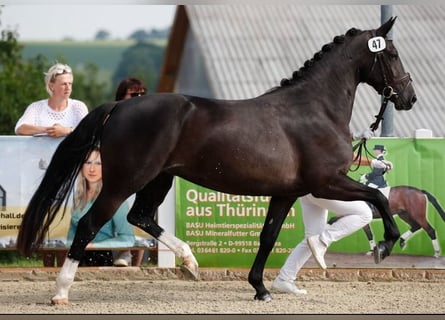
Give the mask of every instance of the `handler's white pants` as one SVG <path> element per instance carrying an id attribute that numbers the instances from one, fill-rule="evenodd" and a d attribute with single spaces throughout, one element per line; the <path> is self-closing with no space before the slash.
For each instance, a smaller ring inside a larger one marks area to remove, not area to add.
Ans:
<path id="1" fill-rule="evenodd" d="M 306 238 L 315 235 L 320 235 L 320 240 L 328 246 L 333 242 L 337 241 L 350 234 L 369 224 L 372 219 L 372 212 L 368 205 L 363 201 L 349 201 L 331 200 L 313 197 L 312 193 L 300 198 L 301 204 L 303 221 L 305 228 L 305 238 L 293 250 L 282 267 L 279 274 L 279 278 L 283 280 L 295 280 L 297 274 L 301 268 L 311 256 L 311 251 L 307 244 Z M 327 224 L 328 211 L 335 213 L 342 218 L 331 225 Z"/>

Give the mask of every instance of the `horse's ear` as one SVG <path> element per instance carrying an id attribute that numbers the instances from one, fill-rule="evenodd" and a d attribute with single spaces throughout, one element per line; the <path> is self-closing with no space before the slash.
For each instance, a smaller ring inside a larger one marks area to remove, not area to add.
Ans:
<path id="1" fill-rule="evenodd" d="M 392 28 L 397 17 L 391 17 L 388 21 L 379 27 L 376 31 L 376 35 L 379 36 L 385 37 L 387 34 L 391 29 Z"/>

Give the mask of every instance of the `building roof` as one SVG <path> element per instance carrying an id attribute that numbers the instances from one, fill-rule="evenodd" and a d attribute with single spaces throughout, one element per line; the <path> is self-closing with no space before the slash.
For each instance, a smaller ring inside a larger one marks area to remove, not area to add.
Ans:
<path id="1" fill-rule="evenodd" d="M 282 78 L 291 77 L 293 71 L 297 70 L 325 44 L 331 42 L 334 36 L 343 34 L 352 27 L 364 30 L 378 28 L 381 24 L 381 5 L 248 5 L 203 5 L 179 6 L 169 43 L 175 50 L 168 50 L 160 83 L 160 87 L 178 71 L 181 61 L 179 55 L 187 32 L 192 32 L 203 60 L 209 83 L 214 98 L 227 99 L 241 99 L 255 97 L 278 85 Z M 394 136 L 403 137 L 412 137 L 416 129 L 427 128 L 433 130 L 433 136 L 445 137 L 445 113 L 442 106 L 445 96 L 445 65 L 444 60 L 445 38 L 442 32 L 445 28 L 445 6 L 437 5 L 392 5 L 393 15 L 398 17 L 391 34 L 398 50 L 406 71 L 410 72 L 418 100 L 411 111 L 394 111 Z M 369 127 L 379 110 L 381 99 L 370 86 L 364 84 L 359 86 L 356 97 L 351 124 L 352 131 Z M 167 64 L 171 69 L 165 69 Z"/>

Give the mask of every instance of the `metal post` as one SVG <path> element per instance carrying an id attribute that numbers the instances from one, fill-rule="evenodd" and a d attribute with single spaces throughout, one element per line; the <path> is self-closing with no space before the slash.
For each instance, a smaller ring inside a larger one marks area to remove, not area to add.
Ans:
<path id="1" fill-rule="evenodd" d="M 390 137 L 394 136 L 394 129 L 393 118 L 394 104 L 389 101 L 387 107 L 383 115 L 381 134 L 382 137 Z M 393 12 L 392 5 L 381 5 L 381 22 L 382 24 L 388 21 L 392 16 Z M 393 28 L 388 33 L 386 38 L 389 40 L 393 40 Z"/>

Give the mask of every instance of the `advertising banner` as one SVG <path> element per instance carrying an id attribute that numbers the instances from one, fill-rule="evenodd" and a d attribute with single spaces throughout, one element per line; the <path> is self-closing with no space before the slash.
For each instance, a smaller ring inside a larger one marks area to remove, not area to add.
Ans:
<path id="1" fill-rule="evenodd" d="M 199 262 L 201 267 L 250 267 L 252 263 L 259 246 L 259 237 L 265 218 L 269 202 L 269 197 L 231 195 L 204 188 L 177 177 L 175 184 L 176 209 L 175 214 L 175 230 L 176 236 L 189 243 Z M 0 149 L 2 153 L 0 160 L 0 248 L 14 248 L 17 234 L 26 206 L 41 180 L 52 155 L 61 139 L 53 139 L 45 137 L 32 137 L 0 136 Z M 440 207 L 445 201 L 445 183 L 444 176 L 445 139 L 415 139 L 375 138 L 368 141 L 367 146 L 372 158 L 372 149 L 375 144 L 383 144 L 387 151 L 385 158 L 393 163 L 394 168 L 385 175 L 390 187 L 403 186 L 415 189 L 420 195 L 424 189 L 437 200 Z M 414 210 L 409 203 L 399 204 L 400 209 L 395 219 L 401 234 L 406 239 L 403 249 L 397 241 L 392 254 L 416 255 L 423 256 L 444 255 L 440 248 L 445 246 L 445 222 L 432 203 L 428 200 L 426 210 Z M 285 220 L 274 248 L 265 267 L 280 267 L 290 252 L 304 238 L 304 227 L 301 216 L 300 202 L 297 200 Z M 331 245 L 328 251 L 343 253 L 366 253 L 370 247 L 364 231 L 359 230 L 351 235 Z M 65 243 L 69 225 L 70 207 L 63 220 L 56 218 L 48 233 L 48 246 L 54 246 L 54 241 Z M 424 229 L 417 230 L 407 223 L 409 219 L 416 221 L 426 220 L 435 231 L 437 238 L 435 245 Z M 383 239 L 383 227 L 381 219 L 374 219 L 370 225 L 376 242 Z M 355 180 L 359 180 L 361 176 L 371 171 L 369 166 L 358 167 L 352 165 L 350 175 Z M 152 237 L 135 227 L 135 235 L 140 242 Z M 402 199 L 415 200 L 413 195 L 406 193 L 401 195 Z M 128 200 L 131 206 L 132 197 Z M 410 237 L 410 228 L 413 233 Z"/>
<path id="2" fill-rule="evenodd" d="M 63 138 L 12 136 L 0 136 L 0 148 L 1 152 L 0 163 L 0 249 L 4 248 L 13 249 L 16 245 L 16 240 L 21 221 L 27 205 L 38 186 L 42 178 L 54 152 Z M 70 223 L 71 213 L 72 196 L 70 194 L 67 204 L 66 212 L 62 220 L 62 209 L 54 220 L 48 232 L 47 238 L 44 243 L 44 247 L 61 247 L 65 246 Z M 152 237 L 138 228 L 134 227 L 136 239 L 135 247 L 153 247 Z M 130 207 L 134 200 L 133 196 L 127 200 Z"/>
<path id="3" fill-rule="evenodd" d="M 207 189 L 181 179 L 176 180 L 176 235 L 190 245 L 202 267 L 251 267 L 259 244 L 259 237 L 266 215 L 269 199 L 265 197 L 239 196 L 226 194 Z M 375 144 L 385 145 L 386 151 L 385 159 L 393 162 L 393 169 L 385 175 L 390 187 L 405 186 L 419 188 L 418 193 L 423 195 L 422 190 L 426 190 L 438 200 L 439 204 L 445 201 L 445 184 L 444 175 L 445 141 L 441 139 L 417 139 L 375 138 L 366 142 L 370 160 L 374 157 L 373 148 Z M 266 267 L 281 267 L 289 253 L 304 238 L 304 226 L 302 222 L 299 201 L 295 202 L 285 221 L 274 248 L 267 261 Z M 429 201 L 426 210 L 411 209 L 406 203 L 400 204 L 399 216 L 406 215 L 408 219 L 427 219 L 429 223 L 436 231 L 438 247 L 445 247 L 445 222 Z M 431 256 L 435 254 L 432 240 L 424 230 L 420 228 L 407 240 L 403 250 L 397 242 L 392 252 L 398 254 Z M 331 245 L 329 250 L 333 252 L 350 253 L 366 253 L 371 248 L 363 230 L 359 230 L 351 235 Z M 376 242 L 383 240 L 383 225 L 381 219 L 374 219 L 370 225 Z M 371 172 L 371 167 L 362 165 L 358 168 L 353 165 L 349 176 L 358 181 L 362 175 Z M 395 219 L 402 235 L 408 236 L 412 227 L 397 215 Z M 402 194 L 402 199 L 415 199 L 410 193 Z M 409 211 L 410 216 L 402 211 Z"/>
<path id="4" fill-rule="evenodd" d="M 245 267 L 251 265 L 259 246 L 259 237 L 267 212 L 269 197 L 259 197 L 231 195 L 215 191 L 198 186 L 179 178 L 176 182 L 176 235 L 190 245 L 199 262 L 200 266 L 207 267 L 227 266 L 234 267 Z M 279 264 L 289 254 L 291 250 L 303 237 L 301 217 L 297 203 L 290 211 L 284 223 L 278 239 L 268 262 L 274 264 Z"/>
<path id="5" fill-rule="evenodd" d="M 10 248 L 15 247 L 16 238 L 26 206 L 40 182 L 51 159 L 51 156 L 62 139 L 55 139 L 43 137 L 0 136 L 0 147 L 1 153 L 0 164 L 0 248 Z M 52 227 L 49 233 L 50 237 L 55 240 L 58 238 L 66 239 L 67 232 L 69 225 L 69 216 L 62 220 L 58 216 L 55 220 L 56 222 Z"/>

